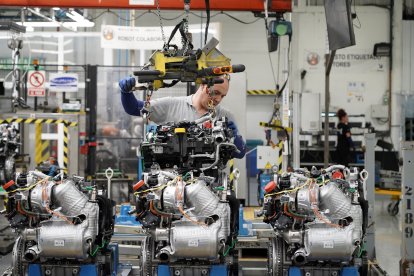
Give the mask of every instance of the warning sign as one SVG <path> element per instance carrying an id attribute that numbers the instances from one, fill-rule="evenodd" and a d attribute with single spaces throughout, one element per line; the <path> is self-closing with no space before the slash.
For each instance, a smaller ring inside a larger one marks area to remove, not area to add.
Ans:
<path id="1" fill-rule="evenodd" d="M 28 74 L 27 88 L 28 90 L 28 96 L 33 96 L 37 97 L 41 96 L 45 96 L 45 71 L 29 71 Z"/>

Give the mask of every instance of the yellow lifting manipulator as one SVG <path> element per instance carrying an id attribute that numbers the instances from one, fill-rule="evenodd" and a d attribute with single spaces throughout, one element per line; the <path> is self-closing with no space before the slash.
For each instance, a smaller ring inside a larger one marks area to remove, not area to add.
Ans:
<path id="1" fill-rule="evenodd" d="M 149 63 L 140 71 L 135 71 L 134 74 L 138 79 L 138 83 L 147 83 L 150 90 L 156 90 L 165 87 L 170 87 L 179 82 L 194 82 L 198 84 L 204 83 L 210 86 L 216 83 L 222 83 L 223 79 L 213 77 L 229 73 L 244 72 L 245 66 L 241 64 L 237 65 L 231 65 L 230 59 L 223 55 L 216 47 L 219 43 L 217 39 L 213 38 L 201 49 L 194 51 L 192 49 L 192 45 L 189 41 L 190 50 L 179 51 L 175 45 L 169 45 L 170 42 L 180 24 L 179 24 L 171 35 L 169 40 L 163 50 L 155 51 L 150 58 Z M 180 29 L 181 35 L 187 40 L 187 36 Z M 172 80 L 172 83 L 165 83 L 164 80 Z M 172 51 L 169 49 L 173 47 Z"/>

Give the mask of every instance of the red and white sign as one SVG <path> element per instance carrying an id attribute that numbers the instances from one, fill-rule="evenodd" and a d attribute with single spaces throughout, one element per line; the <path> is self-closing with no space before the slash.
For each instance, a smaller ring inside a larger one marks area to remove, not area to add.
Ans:
<path id="1" fill-rule="evenodd" d="M 41 97 L 45 96 L 45 71 L 29 71 L 28 74 L 27 88 L 28 90 L 28 96 L 33 96 L 37 97 L 41 96 Z"/>

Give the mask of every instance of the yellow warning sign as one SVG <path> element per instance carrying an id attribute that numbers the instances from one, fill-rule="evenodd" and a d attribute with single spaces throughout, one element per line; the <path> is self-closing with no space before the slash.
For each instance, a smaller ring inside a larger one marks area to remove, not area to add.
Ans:
<path id="1" fill-rule="evenodd" d="M 270 162 L 267 162 L 266 166 L 265 164 L 265 169 L 271 169 L 272 166 L 271 166 Z"/>

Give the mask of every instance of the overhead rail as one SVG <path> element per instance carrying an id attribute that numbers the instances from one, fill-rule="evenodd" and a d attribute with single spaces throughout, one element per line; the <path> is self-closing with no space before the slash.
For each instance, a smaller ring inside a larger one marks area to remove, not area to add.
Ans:
<path id="1" fill-rule="evenodd" d="M 139 3 L 147 3 L 152 1 L 111 0 L 58 0 L 54 1 L 48 0 L 0 0 L 0 6 L 42 7 L 89 8 L 105 8 L 153 10 L 157 9 L 156 2 L 155 0 L 153 1 L 152 5 L 144 5 Z M 210 10 L 227 11 L 254 11 L 259 12 L 264 11 L 264 0 L 258 0 L 243 1 L 237 0 L 210 0 Z M 269 0 L 268 4 L 269 6 L 268 12 L 290 12 L 292 9 L 292 0 Z M 159 0 L 159 8 L 162 10 L 183 10 L 183 1 L 173 0 Z M 205 0 L 191 0 L 191 10 L 205 10 L 206 8 Z"/>

